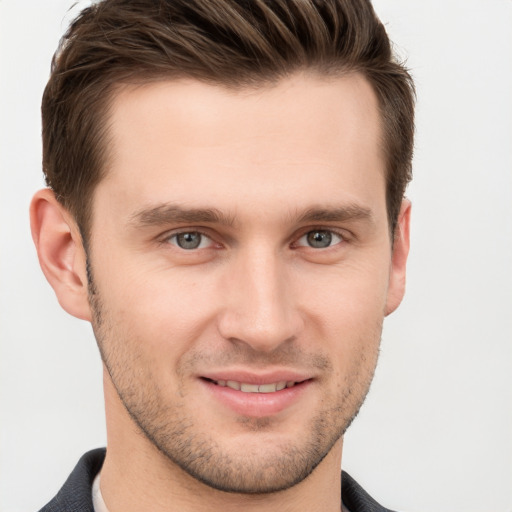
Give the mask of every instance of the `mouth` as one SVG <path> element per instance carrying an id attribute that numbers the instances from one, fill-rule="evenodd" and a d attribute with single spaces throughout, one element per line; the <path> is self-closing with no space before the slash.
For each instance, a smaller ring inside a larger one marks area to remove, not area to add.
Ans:
<path id="1" fill-rule="evenodd" d="M 215 407 L 219 403 L 239 416 L 250 417 L 270 417 L 290 408 L 297 404 L 303 396 L 307 396 L 314 389 L 312 385 L 314 379 L 307 375 L 301 375 L 296 372 L 288 371 L 269 373 L 265 376 L 246 372 L 228 371 L 215 375 L 201 376 L 200 380 L 213 400 L 211 404 Z M 209 398 L 206 403 L 210 404 Z"/>
<path id="2" fill-rule="evenodd" d="M 271 383 L 257 384 L 241 382 L 233 380 L 215 380 L 207 378 L 202 378 L 205 380 L 218 386 L 228 388 L 245 393 L 262 393 L 266 394 L 273 393 L 284 390 L 286 388 L 291 388 L 302 383 L 301 382 L 291 381 L 280 381 Z"/>

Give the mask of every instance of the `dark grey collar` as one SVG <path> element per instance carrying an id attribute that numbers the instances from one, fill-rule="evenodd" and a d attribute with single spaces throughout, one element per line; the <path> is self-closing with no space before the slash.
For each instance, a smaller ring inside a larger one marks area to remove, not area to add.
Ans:
<path id="1" fill-rule="evenodd" d="M 94 512 L 91 491 L 94 478 L 101 469 L 105 456 L 106 450 L 102 448 L 93 450 L 83 455 L 63 486 L 55 497 L 44 507 L 38 512 Z M 348 473 L 342 471 L 342 501 L 350 512 L 393 512 L 378 504 Z"/>

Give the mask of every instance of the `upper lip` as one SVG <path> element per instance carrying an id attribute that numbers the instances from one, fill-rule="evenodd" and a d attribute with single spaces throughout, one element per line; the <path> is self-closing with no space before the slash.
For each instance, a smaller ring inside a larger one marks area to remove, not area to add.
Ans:
<path id="1" fill-rule="evenodd" d="M 297 371 L 288 369 L 277 370 L 257 372 L 244 370 L 227 370 L 209 371 L 205 374 L 201 374 L 200 377 L 214 381 L 234 381 L 243 383 L 259 385 L 270 384 L 284 381 L 288 382 L 292 381 L 296 383 L 311 379 L 312 375 Z"/>

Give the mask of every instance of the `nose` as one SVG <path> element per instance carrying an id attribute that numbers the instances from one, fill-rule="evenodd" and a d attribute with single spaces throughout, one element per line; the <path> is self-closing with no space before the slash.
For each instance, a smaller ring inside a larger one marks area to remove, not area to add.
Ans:
<path id="1" fill-rule="evenodd" d="M 303 320 L 297 305 L 291 272 L 281 258 L 271 250 L 261 249 L 238 255 L 226 272 L 220 293 L 223 298 L 222 310 L 219 316 L 219 331 L 224 338 L 236 343 L 242 343 L 250 346 L 253 350 L 261 352 L 270 352 L 296 338 L 303 329 Z"/>

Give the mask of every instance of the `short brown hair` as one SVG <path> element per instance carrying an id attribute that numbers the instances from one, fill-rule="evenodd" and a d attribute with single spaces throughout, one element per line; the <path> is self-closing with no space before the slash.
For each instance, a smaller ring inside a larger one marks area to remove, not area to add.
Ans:
<path id="1" fill-rule="evenodd" d="M 300 69 L 309 69 L 324 75 L 358 72 L 365 76 L 377 95 L 381 113 L 387 173 L 386 197 L 389 226 L 393 233 L 406 186 L 411 178 L 414 126 L 414 87 L 409 73 L 393 56 L 389 39 L 369 0 L 104 0 L 82 11 L 66 32 L 53 59 L 51 75 L 43 96 L 42 107 L 43 129 L 43 168 L 48 186 L 53 189 L 60 202 L 74 215 L 85 242 L 89 235 L 92 193 L 104 174 L 108 155 L 108 110 L 115 88 L 123 83 L 180 78 L 189 78 L 236 88 L 270 84 Z"/>

